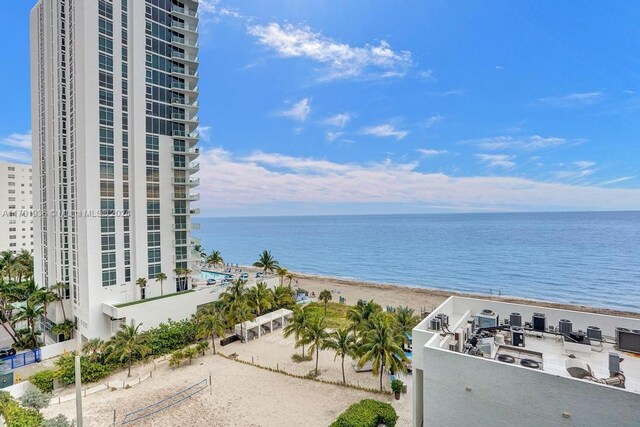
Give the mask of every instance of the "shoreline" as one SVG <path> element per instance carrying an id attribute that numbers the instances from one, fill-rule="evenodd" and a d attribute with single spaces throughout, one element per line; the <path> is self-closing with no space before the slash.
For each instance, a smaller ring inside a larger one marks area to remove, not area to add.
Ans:
<path id="1" fill-rule="evenodd" d="M 294 271 L 290 271 L 294 276 L 293 285 L 318 294 L 321 290 L 334 288 L 348 295 L 348 304 L 354 304 L 359 299 L 374 299 L 383 306 L 388 305 L 397 306 L 399 302 L 417 310 L 419 315 L 420 310 L 430 308 L 432 312 L 438 305 L 452 295 L 463 297 L 491 300 L 511 303 L 569 310 L 622 317 L 640 318 L 640 313 L 605 307 L 594 307 L 586 305 L 562 303 L 514 296 L 485 294 L 450 291 L 439 289 L 400 284 L 372 282 L 363 280 L 335 277 Z M 252 266 L 240 265 L 238 267 L 250 272 L 255 272 L 261 270 Z M 422 301 L 416 301 L 415 297 L 423 297 Z M 289 283 L 285 278 L 284 284 Z M 390 293 L 396 294 L 391 297 Z"/>

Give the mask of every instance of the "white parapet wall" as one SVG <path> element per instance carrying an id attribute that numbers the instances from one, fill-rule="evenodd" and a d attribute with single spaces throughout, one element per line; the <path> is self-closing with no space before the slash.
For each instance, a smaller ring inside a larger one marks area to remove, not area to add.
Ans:
<path id="1" fill-rule="evenodd" d="M 141 330 L 147 330 L 156 327 L 169 319 L 176 320 L 189 319 L 197 310 L 199 306 L 218 301 L 220 294 L 226 289 L 221 286 L 199 286 L 193 290 L 177 293 L 161 298 L 137 301 L 132 303 L 122 304 L 103 303 L 103 313 L 112 319 L 112 333 L 116 332 L 122 322 L 130 323 L 133 319 L 134 323 L 142 323 Z M 279 278 L 270 278 L 262 281 L 271 289 L 279 284 Z M 248 287 L 255 286 L 255 282 L 248 282 Z"/>
<path id="2" fill-rule="evenodd" d="M 22 381 L 24 382 L 17 383 L 11 386 L 3 388 L 2 391 L 10 393 L 13 398 L 18 399 L 23 396 L 26 391 L 31 388 L 36 388 L 28 381 Z"/>
<path id="3" fill-rule="evenodd" d="M 76 338 L 69 340 L 57 343 L 44 346 L 40 348 L 41 358 L 43 360 L 49 359 L 63 354 L 67 352 L 71 352 L 76 350 Z"/>

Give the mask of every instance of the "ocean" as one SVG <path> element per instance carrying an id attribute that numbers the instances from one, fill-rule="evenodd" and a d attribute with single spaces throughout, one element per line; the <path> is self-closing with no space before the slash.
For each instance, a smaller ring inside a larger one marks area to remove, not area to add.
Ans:
<path id="1" fill-rule="evenodd" d="M 566 303 L 612 308 L 640 312 L 640 212 L 574 212 L 570 213 L 508 213 L 263 217 L 214 218 L 198 218 L 202 228 L 194 232 L 207 252 L 218 249 L 226 262 L 249 264 L 255 262 L 262 250 L 269 249 L 282 266 L 295 271 L 375 282 L 425 287 L 474 293 L 514 296 Z"/>

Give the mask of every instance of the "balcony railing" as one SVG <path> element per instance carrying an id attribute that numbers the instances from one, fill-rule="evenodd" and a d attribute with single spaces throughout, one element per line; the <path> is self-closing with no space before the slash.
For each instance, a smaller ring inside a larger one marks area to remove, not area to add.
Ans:
<path id="1" fill-rule="evenodd" d="M 177 21 L 172 21 L 172 26 L 173 28 L 182 29 L 193 32 L 197 32 L 198 30 L 198 26 L 196 25 L 191 24 Z"/>
<path id="2" fill-rule="evenodd" d="M 186 8 L 174 5 L 172 7 L 172 11 L 178 13 L 192 17 L 196 18 L 198 17 L 198 13 L 196 11 Z"/>
<path id="3" fill-rule="evenodd" d="M 172 43 L 176 43 L 187 46 L 192 47 L 197 49 L 198 45 L 197 39 L 193 39 L 186 37 L 184 37 L 172 36 L 172 40 L 171 38 Z"/>
<path id="4" fill-rule="evenodd" d="M 178 130 L 174 129 L 172 132 L 172 136 L 177 137 L 186 138 L 197 139 L 200 135 L 196 132 L 190 132 L 190 133 L 184 130 Z"/>
<path id="5" fill-rule="evenodd" d="M 192 102 L 188 99 L 184 98 L 173 98 L 172 103 L 176 105 L 181 105 L 187 107 L 193 107 L 198 108 L 199 105 L 197 100 Z"/>
<path id="6" fill-rule="evenodd" d="M 173 50 L 172 54 L 173 59 L 174 58 L 181 59 L 191 62 L 198 62 L 198 56 L 190 53 L 181 52 Z"/>

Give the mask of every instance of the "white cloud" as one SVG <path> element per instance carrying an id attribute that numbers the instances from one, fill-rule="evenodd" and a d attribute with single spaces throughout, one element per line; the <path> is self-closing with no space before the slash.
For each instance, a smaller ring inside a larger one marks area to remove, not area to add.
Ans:
<path id="1" fill-rule="evenodd" d="M 441 97 L 460 96 L 464 95 L 465 93 L 465 91 L 461 89 L 455 89 L 457 90 L 452 90 L 446 91 L 440 94 Z"/>
<path id="2" fill-rule="evenodd" d="M 423 125 L 428 128 L 429 128 L 442 121 L 443 119 L 442 115 L 437 114 L 432 116 L 431 116 L 426 119 L 423 121 Z"/>
<path id="3" fill-rule="evenodd" d="M 341 128 L 343 128 L 348 124 L 351 119 L 351 115 L 347 113 L 342 113 L 326 118 L 323 122 L 324 124 Z"/>
<path id="4" fill-rule="evenodd" d="M 416 151 L 425 156 L 430 157 L 445 154 L 449 153 L 448 152 L 447 150 L 425 149 L 417 149 Z"/>
<path id="5" fill-rule="evenodd" d="M 592 105 L 604 100 L 604 93 L 597 91 L 593 92 L 571 93 L 566 95 L 547 97 L 538 99 L 538 102 L 554 106 L 563 107 L 567 107 L 581 105 Z"/>
<path id="6" fill-rule="evenodd" d="M 497 154 L 476 154 L 480 161 L 490 168 L 498 168 L 509 169 L 514 168 L 516 164 L 513 160 L 514 156 L 503 155 Z"/>
<path id="7" fill-rule="evenodd" d="M 9 150 L 7 151 L 0 151 L 0 160 L 2 161 L 20 163 L 31 163 L 32 160 L 31 156 L 31 152 L 22 151 L 14 150 Z"/>
<path id="8" fill-rule="evenodd" d="M 12 134 L 6 137 L 0 141 L 0 145 L 6 145 L 4 146 L 14 147 L 18 148 L 31 150 L 32 135 L 31 131 L 23 134 L 17 133 Z"/>
<path id="9" fill-rule="evenodd" d="M 270 23 L 266 25 L 256 25 L 248 27 L 248 33 L 258 38 L 258 42 L 274 50 L 282 57 L 295 57 L 306 58 L 323 64 L 325 68 L 322 74 L 321 80 L 330 80 L 344 78 L 353 78 L 362 76 L 383 78 L 404 76 L 413 65 L 410 51 L 394 51 L 386 41 L 382 41 L 377 45 L 366 45 L 362 47 L 355 47 L 345 43 L 340 43 L 313 31 L 309 26 L 296 26 L 289 24 Z"/>
<path id="10" fill-rule="evenodd" d="M 280 116 L 289 118 L 297 121 L 304 122 L 307 118 L 311 111 L 310 99 L 305 98 L 294 104 L 291 108 L 279 112 L 278 115 Z"/>
<path id="11" fill-rule="evenodd" d="M 368 164 L 344 163 L 270 153 L 256 152 L 244 157 L 236 157 L 231 152 L 219 148 L 201 151 L 200 161 L 202 166 L 199 173 L 202 183 L 198 189 L 203 195 L 199 204 L 205 213 L 220 215 L 231 211 L 259 215 L 267 193 L 270 202 L 282 206 L 292 202 L 310 206 L 322 206 L 330 204 L 424 203 L 449 209 L 484 210 L 610 209 L 633 210 L 640 209 L 640 189 L 603 188 L 595 186 L 585 186 L 554 182 L 541 182 L 517 177 L 489 176 L 454 177 L 439 173 L 424 173 L 416 170 L 417 163 L 398 163 L 388 160 Z"/>
<path id="12" fill-rule="evenodd" d="M 197 131 L 199 134 L 201 139 L 205 142 L 210 142 L 211 134 L 211 127 L 209 126 L 204 126 L 200 125 L 199 127 L 198 125 Z"/>
<path id="13" fill-rule="evenodd" d="M 539 135 L 533 135 L 531 136 L 523 136 L 519 137 L 505 136 L 482 138 L 461 141 L 462 144 L 469 144 L 474 145 L 484 150 L 500 150 L 511 149 L 531 151 L 568 145 L 576 145 L 585 141 L 580 139 L 570 140 L 565 138 L 553 137 L 543 137 Z"/>
<path id="14" fill-rule="evenodd" d="M 573 162 L 573 166 L 574 165 L 581 169 L 586 169 L 591 168 L 596 165 L 596 163 L 592 161 L 588 161 L 585 160 L 581 161 L 577 161 Z"/>
<path id="15" fill-rule="evenodd" d="M 393 137 L 400 140 L 407 136 L 409 132 L 408 131 L 395 129 L 394 125 L 388 124 L 383 124 L 378 126 L 366 127 L 361 130 L 361 133 L 365 135 L 370 135 L 378 137 Z"/>
<path id="16" fill-rule="evenodd" d="M 625 177 L 621 177 L 605 181 L 598 184 L 598 185 L 603 186 L 609 185 L 617 183 L 623 182 L 634 179 L 637 177 L 635 176 L 623 176 Z"/>
<path id="17" fill-rule="evenodd" d="M 339 138 L 344 135 L 344 132 L 338 132 L 328 131 L 326 137 L 327 137 L 327 141 L 331 143 L 338 139 Z"/>

